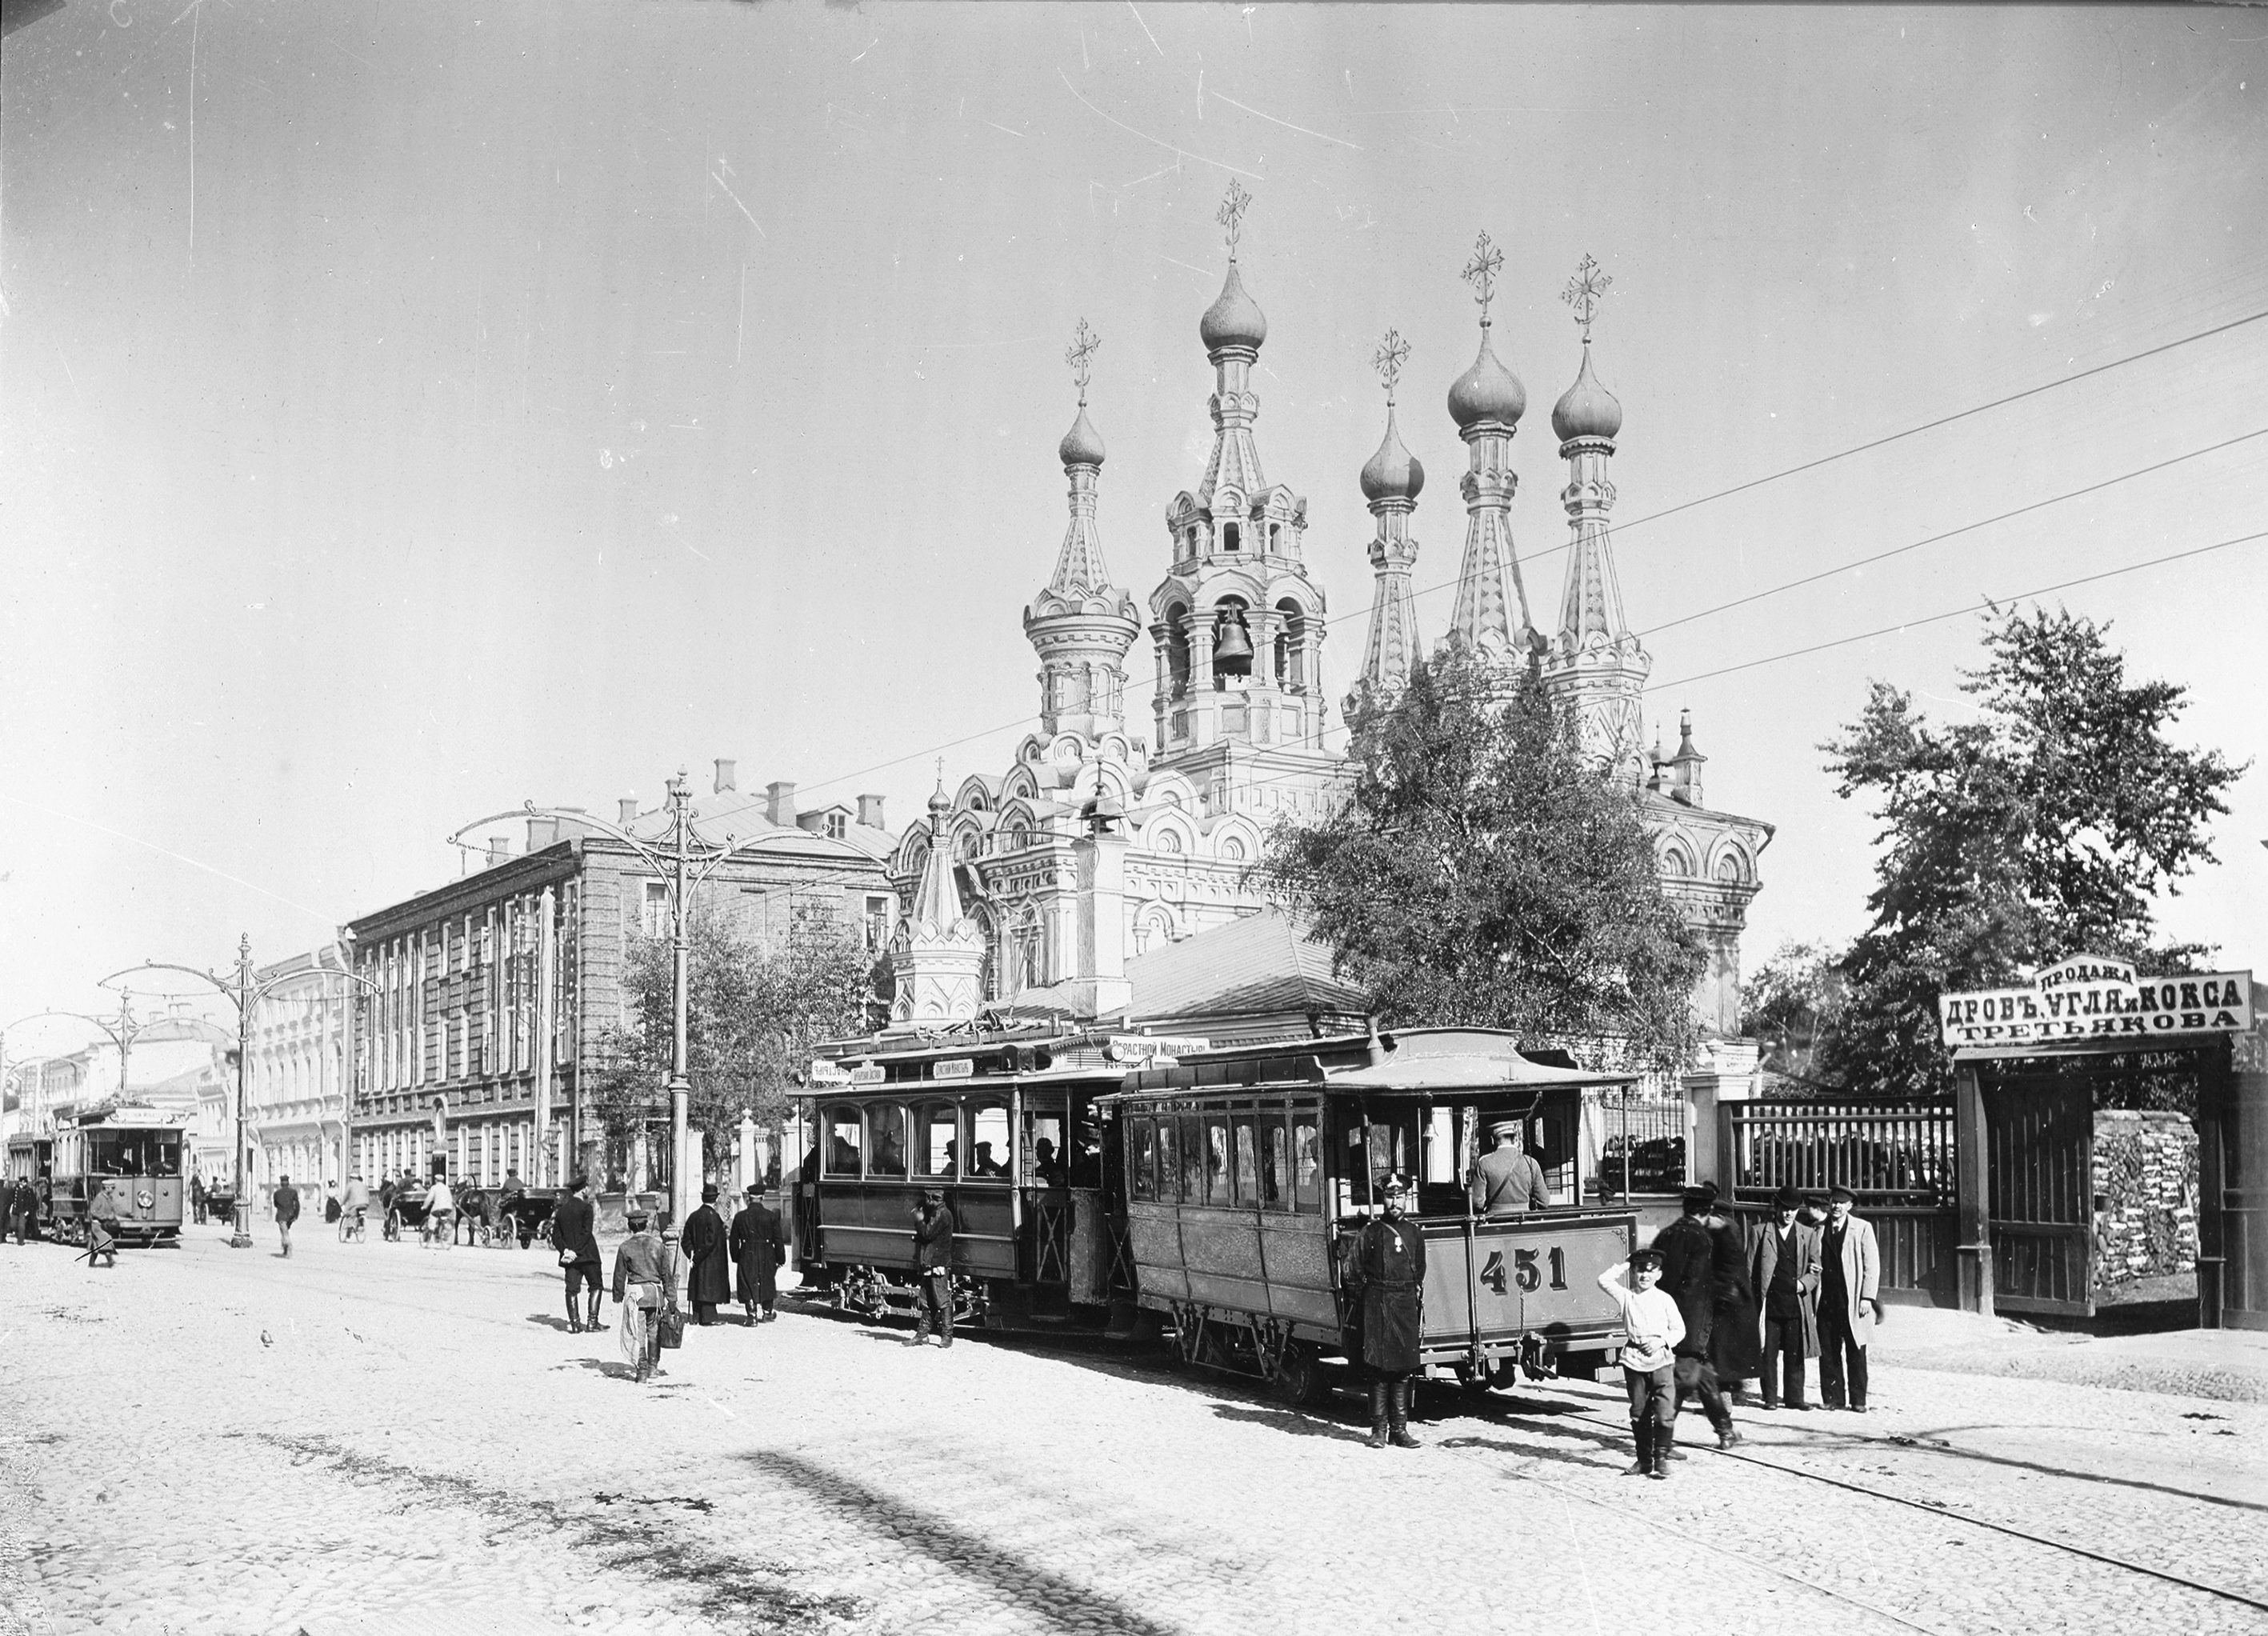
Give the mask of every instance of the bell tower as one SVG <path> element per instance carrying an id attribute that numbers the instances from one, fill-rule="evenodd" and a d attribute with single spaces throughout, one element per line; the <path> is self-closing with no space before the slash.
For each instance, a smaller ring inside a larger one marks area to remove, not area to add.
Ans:
<path id="1" fill-rule="evenodd" d="M 1172 571 L 1149 598 L 1156 658 L 1153 765 L 1178 766 L 1194 777 L 1198 765 L 1238 761 L 1245 751 L 1321 755 L 1328 711 L 1319 666 L 1326 601 L 1304 564 L 1305 498 L 1264 478 L 1252 429 L 1260 406 L 1249 380 L 1268 329 L 1266 321 L 1242 283 L 1238 256 L 1241 222 L 1252 198 L 1233 182 L 1217 217 L 1224 230 L 1229 263 L 1221 293 L 1200 320 L 1200 335 L 1217 379 L 1209 408 L 1216 431 L 1211 453 L 1197 491 L 1179 493 L 1167 512 Z M 1220 791 L 1207 794 L 1208 807 L 1246 804 Z"/>

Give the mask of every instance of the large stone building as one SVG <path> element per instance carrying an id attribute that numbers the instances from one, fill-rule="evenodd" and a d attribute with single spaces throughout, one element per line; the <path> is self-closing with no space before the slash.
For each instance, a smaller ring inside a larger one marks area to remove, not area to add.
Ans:
<path id="1" fill-rule="evenodd" d="M 615 820 L 528 816 L 524 851 L 504 829 L 489 837 L 485 857 L 463 877 L 352 921 L 348 927 L 358 976 L 353 1043 L 351 1167 L 367 1180 L 408 1173 L 424 1177 L 439 1155 L 453 1176 L 486 1185 L 515 1170 L 530 1185 L 558 1185 L 578 1160 L 615 1169 L 625 1156 L 609 1153 L 591 1105 L 592 1075 L 608 1062 L 609 1032 L 630 1023 L 624 970 L 637 940 L 669 934 L 669 881 L 613 829 L 650 838 L 666 831 L 667 809 L 642 812 L 626 799 Z M 737 791 L 733 762 L 718 761 L 711 793 L 689 801 L 696 833 L 708 843 L 746 843 L 694 892 L 694 913 L 716 913 L 748 935 L 783 940 L 800 916 L 813 915 L 858 931 L 878 954 L 896 915 L 882 864 L 891 847 L 880 796 L 799 809 L 792 783 L 772 783 L 759 799 Z M 714 856 L 707 843 L 694 851 L 696 867 Z"/>
<path id="2" fill-rule="evenodd" d="M 1307 500 L 1263 474 L 1251 374 L 1268 329 L 1237 259 L 1245 195 L 1233 185 L 1222 213 L 1230 258 L 1223 291 L 1198 323 L 1212 379 L 1212 450 L 1197 485 L 1166 505 L 1166 570 L 1142 613 L 1105 564 L 1098 509 L 1104 448 L 1086 402 L 1095 343 L 1083 322 L 1070 357 L 1080 391 L 1077 416 L 1058 452 L 1069 481 L 1069 519 L 1052 574 L 1022 615 L 1040 660 L 1040 724 L 1001 773 L 969 775 L 902 836 L 889 866 L 902 904 L 914 908 L 935 847 L 950 849 L 954 895 L 968 922 L 973 992 L 994 1006 L 1047 1009 L 1124 999 L 1125 963 L 1154 948 L 1255 914 L 1266 902 L 1246 875 L 1275 820 L 1315 814 L 1337 798 L 1344 763 L 1323 745 L 1329 710 L 1321 660 L 1327 598 L 1305 563 Z M 1576 377 L 1552 412 L 1572 537 L 1556 624 L 1533 621 L 1511 527 L 1513 446 L 1526 406 L 1525 388 L 1492 349 L 1489 308 L 1501 258 L 1484 236 L 1465 273 L 1480 303 L 1478 354 L 1447 391 L 1448 416 L 1469 454 L 1461 488 L 1468 519 L 1454 607 L 1442 644 L 1460 644 L 1515 676 L 1534 657 L 1595 754 L 1641 788 L 1665 886 L 1707 942 L 1709 964 L 1695 999 L 1705 1035 L 1725 1040 L 1738 1033 L 1739 938 L 1771 826 L 1704 806 L 1699 755 L 1685 715 L 1675 754 L 1644 748 L 1645 688 L 1653 661 L 1625 617 L 1611 549 L 1609 476 L 1623 411 L 1593 369 L 1591 328 L 1604 280 L 1588 258 L 1567 291 L 1582 333 Z M 1403 441 L 1392 396 L 1407 350 L 1390 334 L 1379 357 L 1388 390 L 1382 444 L 1354 477 L 1373 518 L 1374 596 L 1359 683 L 1385 695 L 1403 686 L 1422 646 L 1415 619 L 1413 521 L 1425 474 Z M 1153 660 L 1149 736 L 1136 736 L 1128 722 L 1126 655 L 1146 623 Z"/>
<path id="3" fill-rule="evenodd" d="M 246 1084 L 247 1139 L 254 1160 L 249 1178 L 256 1199 L 267 1200 L 281 1179 L 288 1175 L 311 1205 L 343 1180 L 351 1166 L 346 1151 L 350 1114 L 347 1070 L 352 984 L 340 975 L 342 955 L 328 946 L 255 969 L 253 977 L 264 997 L 254 1011 Z"/>

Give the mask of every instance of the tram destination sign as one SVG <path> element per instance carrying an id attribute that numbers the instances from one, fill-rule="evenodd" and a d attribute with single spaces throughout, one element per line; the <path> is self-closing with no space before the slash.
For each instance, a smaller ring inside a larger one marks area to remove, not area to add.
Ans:
<path id="1" fill-rule="evenodd" d="M 2254 1026 L 2251 974 L 2245 970 L 2156 976 L 2137 976 L 2132 964 L 2105 958 L 2080 956 L 2043 969 L 2029 987 L 1943 994 L 1940 1000 L 1941 1037 L 1946 1045 L 1974 1047 L 2102 1039 L 2144 1039 L 2179 1034 L 2247 1032 Z"/>

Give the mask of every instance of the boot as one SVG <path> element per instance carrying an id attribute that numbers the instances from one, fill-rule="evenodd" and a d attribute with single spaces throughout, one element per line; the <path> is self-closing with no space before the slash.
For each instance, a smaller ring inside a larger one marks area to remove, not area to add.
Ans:
<path id="1" fill-rule="evenodd" d="M 1416 1448 L 1422 1445 L 1408 1430 L 1407 1420 L 1411 1389 L 1410 1381 L 1405 1377 L 1393 1382 L 1389 1391 L 1388 1404 L 1391 1432 L 1389 1440 L 1393 1446 L 1404 1448 Z"/>
<path id="2" fill-rule="evenodd" d="M 1729 1417 L 1716 1427 L 1718 1447 L 1721 1449 L 1728 1449 L 1738 1446 L 1744 1441 L 1737 1427 Z"/>
<path id="3" fill-rule="evenodd" d="M 929 1330 L 929 1323 L 925 1314 L 917 1320 L 913 1334 L 909 1338 L 905 1345 L 913 1347 L 919 1347 L 924 1345 Z"/>
<path id="4" fill-rule="evenodd" d="M 1653 1432 L 1653 1457 L 1649 1476 L 1654 1480 L 1666 1480 L 1668 1476 L 1668 1462 L 1686 1457 L 1675 1448 L 1675 1425 L 1656 1422 Z"/>
<path id="5" fill-rule="evenodd" d="M 1388 1404 L 1390 1388 L 1384 1381 L 1373 1381 L 1370 1385 L 1372 1426 L 1369 1437 L 1366 1440 L 1366 1447 L 1375 1449 L 1387 1448 L 1388 1441 Z"/>
<path id="6" fill-rule="evenodd" d="M 940 1349 L 949 1349 L 954 1343 L 954 1330 L 950 1321 L 946 1320 L 940 1324 Z"/>
<path id="7" fill-rule="evenodd" d="M 579 1310 L 574 1296 L 571 1294 L 566 1297 L 566 1308 L 569 1333 L 575 1334 L 582 1332 L 584 1327 L 579 1317 Z"/>
<path id="8" fill-rule="evenodd" d="M 1650 1415 L 1631 1419 L 1635 1452 L 1635 1463 L 1623 1474 L 1626 1476 L 1650 1476 L 1652 1470 L 1652 1459 L 1653 1449 L 1653 1422 Z"/>
<path id="9" fill-rule="evenodd" d="M 595 1332 L 600 1330 L 600 1296 L 595 1291 L 589 1295 L 585 1326 L 586 1330 Z"/>

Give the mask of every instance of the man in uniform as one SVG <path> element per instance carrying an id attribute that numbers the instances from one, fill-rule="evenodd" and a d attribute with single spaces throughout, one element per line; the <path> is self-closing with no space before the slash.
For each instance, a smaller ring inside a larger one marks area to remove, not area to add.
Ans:
<path id="1" fill-rule="evenodd" d="M 1420 1367 L 1421 1292 L 1425 1271 L 1425 1246 L 1421 1229 L 1404 1214 L 1411 1187 L 1408 1177 L 1389 1171 L 1378 1180 L 1383 1212 L 1366 1223 L 1357 1244 L 1353 1268 L 1360 1288 L 1362 1360 L 1371 1374 L 1372 1430 L 1367 1447 L 1418 1448 L 1407 1426 L 1410 1374 Z"/>
<path id="2" fill-rule="evenodd" d="M 942 1347 L 948 1349 L 953 1343 L 953 1303 L 950 1273 L 954 1223 L 940 1189 L 926 1188 L 915 1209 L 914 1236 L 918 1306 L 916 1329 L 907 1345 L 922 1346 L 932 1324 L 937 1328 Z"/>
<path id="3" fill-rule="evenodd" d="M 735 1214 L 729 1230 L 728 1248 L 736 1270 L 739 1294 L 750 1323 L 776 1320 L 777 1271 L 784 1260 L 782 1222 L 778 1214 L 765 1205 L 761 1195 L 751 1190 L 742 1208 Z"/>
<path id="4" fill-rule="evenodd" d="M 727 1231 L 715 1205 L 721 1189 L 714 1182 L 703 1185 L 701 1205 L 688 1214 L 683 1225 L 681 1243 L 688 1262 L 688 1299 L 698 1325 L 706 1327 L 714 1323 L 717 1307 L 731 1301 L 731 1284 L 726 1250 Z"/>
<path id="5" fill-rule="evenodd" d="M 1721 1283 L 1716 1268 L 1720 1245 L 1707 1223 L 1714 1196 L 1706 1188 L 1693 1187 L 1683 1190 L 1681 1218 L 1660 1231 L 1652 1246 L 1662 1255 L 1663 1265 L 1659 1288 L 1677 1302 L 1686 1331 L 1675 1346 L 1675 1396 L 1679 1408 L 1689 1395 L 1697 1396 L 1722 1448 L 1732 1448 L 1742 1441 L 1718 1382 L 1712 1352 L 1717 1293 Z M 1673 1447 L 1671 1459 L 1683 1458 Z"/>
<path id="6" fill-rule="evenodd" d="M 1550 1207 L 1549 1191 L 1543 1167 L 1522 1150 L 1521 1121 L 1514 1117 L 1496 1122 L 1489 1128 L 1495 1147 L 1476 1162 L 1469 1193 L 1476 1213 L 1490 1217 L 1510 1216 Z"/>
<path id="7" fill-rule="evenodd" d="M 566 1192 L 556 1206 L 551 1223 L 553 1242 L 563 1275 L 569 1333 L 599 1330 L 603 1286 L 603 1264 L 595 1236 L 595 1210 L 586 1196 L 588 1179 L 580 1174 L 571 1176 Z M 578 1296 L 587 1286 L 587 1313 L 578 1318 Z"/>

